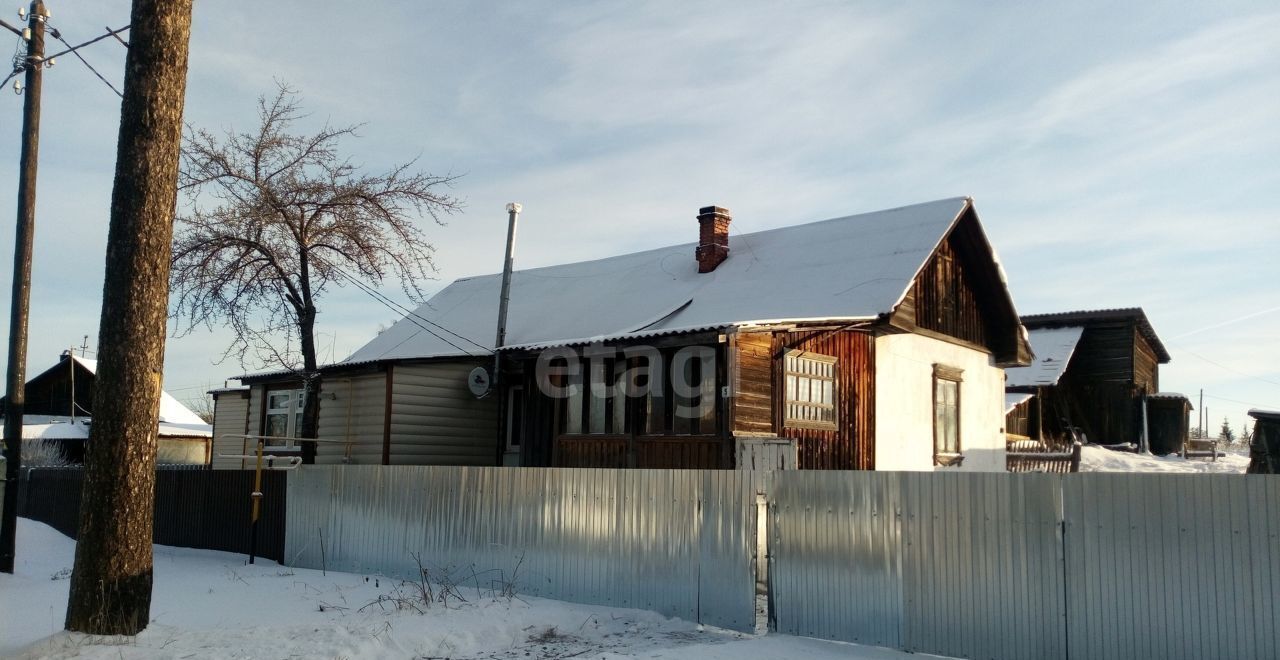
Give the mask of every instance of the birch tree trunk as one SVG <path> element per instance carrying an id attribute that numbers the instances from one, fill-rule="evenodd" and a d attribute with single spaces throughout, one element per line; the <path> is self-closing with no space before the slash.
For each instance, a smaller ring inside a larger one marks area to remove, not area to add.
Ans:
<path id="1" fill-rule="evenodd" d="M 149 622 L 152 575 L 152 542 L 157 426 L 165 343 L 171 246 L 187 68 L 192 0 L 134 0 L 127 58 L 106 260 L 93 419 L 88 446 L 79 533 L 65 625 L 68 630 L 97 634 L 138 634 Z"/>

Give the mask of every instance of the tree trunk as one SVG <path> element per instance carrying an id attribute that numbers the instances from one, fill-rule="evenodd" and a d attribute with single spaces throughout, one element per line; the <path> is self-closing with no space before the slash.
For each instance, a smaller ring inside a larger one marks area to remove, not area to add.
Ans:
<path id="1" fill-rule="evenodd" d="M 303 464 L 314 464 L 317 451 L 317 443 L 306 440 L 318 438 L 318 424 L 320 377 L 314 339 L 315 307 L 307 305 L 299 315 L 300 342 L 303 355 L 303 377 L 305 396 L 300 436 L 303 440 L 301 444 Z"/>
<path id="2" fill-rule="evenodd" d="M 95 634 L 138 634 L 149 622 L 152 575 L 152 537 L 158 408 L 161 393 L 171 247 L 186 79 L 192 0 L 134 0 L 109 228 L 92 425 L 86 453 L 86 470 L 79 530 L 65 628 Z"/>
<path id="3" fill-rule="evenodd" d="M 320 378 L 317 354 L 314 338 L 314 326 L 317 311 L 312 297 L 310 282 L 309 251 L 304 243 L 299 249 L 300 274 L 299 285 L 301 294 L 300 307 L 298 314 L 301 348 L 304 362 L 303 371 L 305 397 L 301 431 L 302 443 L 302 458 L 304 464 L 314 464 L 317 451 L 317 443 L 305 440 L 318 438 L 318 417 Z"/>

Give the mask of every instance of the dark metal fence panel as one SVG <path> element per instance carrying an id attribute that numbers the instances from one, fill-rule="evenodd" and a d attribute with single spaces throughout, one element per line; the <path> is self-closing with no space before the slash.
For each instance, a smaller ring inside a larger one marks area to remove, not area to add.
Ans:
<path id="1" fill-rule="evenodd" d="M 1143 475 L 1081 474 L 1065 482 L 1066 548 L 1069 574 L 1068 591 L 1070 649 L 1072 658 L 1280 658 L 1280 613 L 1275 602 L 1280 584 L 1280 484 L 1274 477 L 1246 475 Z"/>
<path id="2" fill-rule="evenodd" d="M 156 544 L 226 551 L 248 554 L 250 545 L 250 494 L 253 490 L 254 476 L 252 471 L 221 471 L 162 468 L 157 470 L 153 538 Z M 74 538 L 77 534 L 84 473 L 83 468 L 35 468 L 26 472 L 22 485 L 20 515 L 45 523 Z M 286 501 L 285 472 L 267 472 L 262 475 L 264 498 L 258 531 L 257 556 L 283 561 Z"/>
<path id="3" fill-rule="evenodd" d="M 487 588 L 512 583 L 522 593 L 590 604 L 640 608 L 750 631 L 754 608 L 751 535 L 740 527 L 754 520 L 754 497 L 746 497 L 751 475 L 727 471 L 567 469 L 400 466 L 305 466 L 290 477 L 288 504 L 288 558 L 299 566 L 413 578 L 419 574 L 415 553 L 432 576 Z"/>
<path id="4" fill-rule="evenodd" d="M 900 475 L 892 473 L 805 471 L 777 471 L 773 475 L 770 497 L 770 583 L 778 632 L 892 647 L 902 646 L 902 562 L 900 536 Z"/>
<path id="5" fill-rule="evenodd" d="M 974 658 L 1065 658 L 1064 566 L 1059 525 L 1061 507 L 1059 477 L 1046 475 L 902 473 L 904 628 L 902 646 L 906 650 Z"/>
<path id="6" fill-rule="evenodd" d="M 73 468 L 33 468 L 24 470 L 20 480 L 19 515 L 42 522 L 73 538 L 77 535 L 83 478 L 83 469 Z"/>

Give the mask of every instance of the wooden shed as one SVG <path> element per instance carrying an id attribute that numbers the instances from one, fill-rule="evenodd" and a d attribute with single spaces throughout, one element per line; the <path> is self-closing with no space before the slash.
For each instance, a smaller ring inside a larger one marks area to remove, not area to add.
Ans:
<path id="1" fill-rule="evenodd" d="M 1008 422 L 1023 423 L 1030 429 L 1038 429 L 1048 440 L 1068 438 L 1077 430 L 1090 443 L 1139 447 L 1149 439 L 1149 397 L 1159 392 L 1159 365 L 1170 362 L 1170 357 L 1141 307 L 1057 313 L 1023 316 L 1022 321 L 1029 331 L 1036 361 L 1028 368 L 1008 370 L 1007 392 L 1029 394 L 1039 400 L 1029 401 L 1020 412 L 1026 416 L 1024 423 L 1011 418 Z M 1046 371 L 1052 371 L 1052 379 L 1042 378 Z M 1054 350 L 1041 350 L 1047 344 L 1054 346 Z M 1047 364 L 1045 359 L 1057 359 L 1056 363 Z"/>
<path id="2" fill-rule="evenodd" d="M 1193 407 L 1189 398 L 1182 394 L 1169 392 L 1158 392 L 1148 396 L 1146 402 L 1148 423 L 1149 447 L 1152 454 L 1165 455 L 1184 452 L 1190 434 L 1189 415 Z"/>

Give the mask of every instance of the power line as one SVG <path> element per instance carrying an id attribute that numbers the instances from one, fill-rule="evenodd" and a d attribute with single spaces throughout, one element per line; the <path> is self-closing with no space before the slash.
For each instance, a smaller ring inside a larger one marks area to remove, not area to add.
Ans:
<path id="1" fill-rule="evenodd" d="M 52 59 L 70 53 L 72 53 L 82 48 L 107 38 L 115 36 L 120 32 L 130 29 L 131 25 L 127 25 L 121 28 L 113 30 L 109 28 L 107 33 L 75 46 L 71 46 L 66 50 L 56 53 L 45 58 L 45 60 Z"/>
<path id="2" fill-rule="evenodd" d="M 1207 394 L 1203 394 L 1204 397 L 1249 406 L 1257 408 L 1262 408 L 1275 407 L 1275 404 L 1263 404 L 1247 402 L 1229 398 Z"/>
<path id="3" fill-rule="evenodd" d="M 424 325 L 423 322 L 480 348 L 486 353 L 490 353 L 491 349 L 469 338 L 421 316 L 391 300 L 340 268 L 334 266 L 335 271 L 339 273 L 376 301 L 394 312 L 399 314 L 423 330 L 434 336 L 457 350 L 473 356 L 473 352 L 458 345 Z"/>
<path id="4" fill-rule="evenodd" d="M 1255 380 L 1280 387 L 1280 382 L 1267 379 L 1256 375 L 1243 372 L 1213 360 L 1179 345 L 1178 349 L 1208 363 L 1230 372 Z"/>
<path id="5" fill-rule="evenodd" d="M 487 352 L 491 350 L 490 348 L 418 314 L 413 310 L 403 306 L 354 277 L 341 268 L 333 265 L 336 270 L 367 293 L 387 305 L 394 306 L 396 311 L 402 315 L 415 317 L 445 332 L 471 344 Z"/>
<path id="6" fill-rule="evenodd" d="M 96 76 L 114 92 L 118 96 L 123 98 L 123 94 L 85 59 L 80 54 L 76 48 L 72 48 L 70 44 L 63 38 L 59 30 L 55 29 L 51 29 L 50 33 L 59 41 L 68 46 L 70 52 Z"/>

